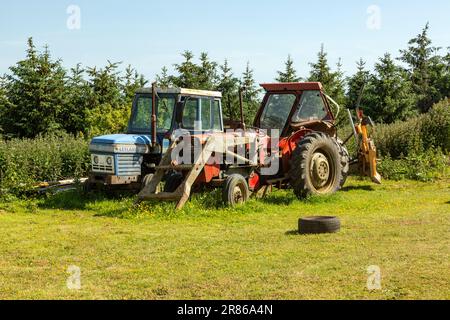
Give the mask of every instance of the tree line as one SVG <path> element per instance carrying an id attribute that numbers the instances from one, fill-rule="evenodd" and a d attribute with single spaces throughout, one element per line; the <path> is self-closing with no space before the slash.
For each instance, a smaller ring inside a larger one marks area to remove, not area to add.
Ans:
<path id="1" fill-rule="evenodd" d="M 40 134 L 62 131 L 89 136 L 105 133 L 124 131 L 127 123 L 134 92 L 139 88 L 149 84 L 142 74 L 129 65 L 122 73 L 119 69 L 121 64 L 108 61 L 104 68 L 84 67 L 80 64 L 68 70 L 64 68 L 61 59 L 53 59 L 47 46 L 43 51 L 38 51 L 30 37 L 25 59 L 10 67 L 9 72 L 0 78 L 0 134 L 4 137 L 34 137 Z M 419 34 L 408 42 L 407 47 L 399 51 L 399 57 L 394 57 L 387 53 L 378 59 L 373 71 L 369 71 L 363 58 L 357 62 L 357 72 L 347 78 L 342 70 L 341 59 L 333 69 L 328 62 L 328 55 L 323 44 L 317 55 L 317 61 L 310 63 L 310 74 L 305 78 L 298 76 L 292 57 L 288 56 L 281 71 L 277 71 L 276 82 L 321 81 L 326 92 L 342 106 L 354 107 L 364 86 L 361 102 L 367 113 L 377 122 L 389 123 L 399 120 L 405 120 L 414 115 L 427 112 L 436 102 L 450 96 L 450 55 L 449 48 L 442 54 L 443 49 L 433 46 L 428 34 L 429 28 L 428 23 Z M 170 74 L 166 66 L 155 78 L 160 87 L 181 87 L 221 91 L 223 95 L 223 106 L 225 117 L 229 119 L 237 119 L 239 115 L 238 93 L 239 87 L 244 87 L 244 112 L 248 123 L 253 118 L 259 105 L 260 90 L 254 78 L 254 72 L 248 61 L 244 72 L 239 76 L 235 75 L 227 60 L 220 64 L 211 60 L 206 52 L 202 52 L 197 62 L 192 51 L 182 52 L 182 62 L 173 65 L 175 74 Z"/>

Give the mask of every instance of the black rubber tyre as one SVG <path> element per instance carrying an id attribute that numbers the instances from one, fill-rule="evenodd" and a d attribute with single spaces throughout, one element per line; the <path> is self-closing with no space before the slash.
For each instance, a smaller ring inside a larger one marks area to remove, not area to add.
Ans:
<path id="1" fill-rule="evenodd" d="M 87 194 L 91 192 L 95 186 L 90 182 L 88 181 L 90 180 L 86 180 L 82 185 L 82 189 L 83 193 Z"/>
<path id="2" fill-rule="evenodd" d="M 334 139 L 324 133 L 316 132 L 307 135 L 300 141 L 297 147 L 292 154 L 289 174 L 291 187 L 298 198 L 304 198 L 310 195 L 326 195 L 331 194 L 339 190 L 342 182 L 342 168 L 340 151 Z"/>
<path id="3" fill-rule="evenodd" d="M 350 161 L 350 157 L 349 153 L 347 149 L 343 144 L 343 142 L 339 139 L 335 140 L 335 141 L 339 149 L 339 151 L 341 162 L 342 171 L 341 174 L 341 178 L 340 187 L 342 188 L 344 185 L 347 179 L 349 172 L 350 167 L 349 163 Z"/>
<path id="4" fill-rule="evenodd" d="M 146 174 L 142 180 L 141 185 L 141 189 L 142 189 L 146 186 L 148 185 L 154 174 L 147 174 L 147 176 Z"/>
<path id="5" fill-rule="evenodd" d="M 249 198 L 250 194 L 249 188 L 247 182 L 244 177 L 238 174 L 233 174 L 228 177 L 224 185 L 223 190 L 223 201 L 226 205 L 233 206 L 246 202 Z"/>
<path id="6" fill-rule="evenodd" d="M 177 172 L 172 172 L 167 176 L 164 187 L 164 192 L 168 192 L 171 193 L 176 191 L 179 186 L 180 186 L 184 179 L 183 175 L 181 173 Z"/>
<path id="7" fill-rule="evenodd" d="M 300 234 L 314 234 L 331 233 L 335 233 L 339 231 L 341 226 L 340 221 L 337 217 L 325 216 L 316 216 L 314 217 L 310 217 L 300 218 L 298 224 Z"/>

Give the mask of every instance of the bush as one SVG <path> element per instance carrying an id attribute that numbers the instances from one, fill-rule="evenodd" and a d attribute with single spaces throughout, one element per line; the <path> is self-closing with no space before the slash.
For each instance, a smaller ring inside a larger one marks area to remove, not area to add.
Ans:
<path id="1" fill-rule="evenodd" d="M 383 158 L 378 167 L 378 169 L 383 178 L 393 180 L 409 179 L 421 181 L 432 181 L 443 177 L 448 176 L 448 168 L 450 159 L 439 149 L 435 151 L 430 150 L 424 153 L 416 155 L 410 155 L 397 160 L 392 159 L 389 155 Z"/>
<path id="2" fill-rule="evenodd" d="M 46 181 L 55 181 L 68 178 L 78 178 L 86 175 L 89 169 L 90 161 L 88 146 L 88 142 L 82 137 L 74 137 L 68 134 L 62 133 L 53 135 L 39 136 L 34 139 L 13 139 L 8 141 L 0 140 L 0 193 L 19 193 L 28 190 L 38 183 Z"/>
<path id="3" fill-rule="evenodd" d="M 378 150 L 380 156 L 385 157 L 389 156 L 393 159 L 400 159 L 407 156 L 421 154 L 429 150 L 435 150 L 439 148 L 445 153 L 450 152 L 450 98 L 437 104 L 431 109 L 429 113 L 412 118 L 407 121 L 394 123 L 387 125 L 378 125 L 374 135 L 374 137 Z"/>

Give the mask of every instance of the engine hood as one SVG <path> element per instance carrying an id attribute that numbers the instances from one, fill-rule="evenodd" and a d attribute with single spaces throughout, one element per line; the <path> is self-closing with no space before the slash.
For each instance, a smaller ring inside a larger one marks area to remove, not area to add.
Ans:
<path id="1" fill-rule="evenodd" d="M 114 134 L 110 135 L 107 135 L 96 137 L 92 139 L 90 144 L 89 149 L 91 153 L 116 153 L 137 154 L 156 153 L 160 153 L 161 148 L 152 148 L 151 139 L 150 135 L 132 134 Z M 163 137 L 158 136 L 157 139 L 158 144 L 160 144 Z"/>
<path id="2" fill-rule="evenodd" d="M 151 145 L 151 140 L 150 135 L 125 134 L 113 134 L 111 135 L 107 135 L 96 137 L 92 139 L 91 144 L 124 144 L 131 145 L 129 144 L 136 145 Z"/>

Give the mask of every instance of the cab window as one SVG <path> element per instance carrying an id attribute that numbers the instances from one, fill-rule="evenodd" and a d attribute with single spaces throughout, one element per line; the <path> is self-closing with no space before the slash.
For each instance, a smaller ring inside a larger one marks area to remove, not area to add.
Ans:
<path id="1" fill-rule="evenodd" d="M 185 101 L 183 112 L 182 125 L 183 128 L 189 130 L 200 130 L 204 131 L 211 130 L 222 130 L 221 120 L 220 115 L 220 105 L 219 101 L 208 98 L 194 98 L 188 97 Z"/>
<path id="2" fill-rule="evenodd" d="M 265 107 L 261 116 L 260 125 L 261 129 L 279 129 L 281 130 L 285 127 L 295 101 L 297 97 L 293 94 L 271 94 L 268 99 Z"/>
<path id="3" fill-rule="evenodd" d="M 291 122 L 297 123 L 316 120 L 320 120 L 324 119 L 327 115 L 327 110 L 321 95 L 320 91 L 304 91 L 301 96 L 298 108 L 293 117 Z"/>

